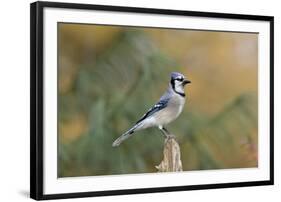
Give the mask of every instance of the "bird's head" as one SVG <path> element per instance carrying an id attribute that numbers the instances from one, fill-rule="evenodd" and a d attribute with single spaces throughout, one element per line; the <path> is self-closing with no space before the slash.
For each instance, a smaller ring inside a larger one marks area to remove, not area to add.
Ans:
<path id="1" fill-rule="evenodd" d="M 171 78 L 170 83 L 172 88 L 175 92 L 180 94 L 184 94 L 184 86 L 187 84 L 191 83 L 191 81 L 187 80 L 183 74 L 176 72 L 172 72 L 171 74 Z"/>

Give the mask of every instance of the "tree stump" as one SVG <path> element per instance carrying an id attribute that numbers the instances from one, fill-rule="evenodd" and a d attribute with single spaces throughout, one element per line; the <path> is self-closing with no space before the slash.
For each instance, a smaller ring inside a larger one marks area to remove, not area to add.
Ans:
<path id="1" fill-rule="evenodd" d="M 165 140 L 164 145 L 163 156 L 164 156 L 162 161 L 158 166 L 154 166 L 158 169 L 158 172 L 173 172 L 182 171 L 182 165 L 180 151 L 180 147 L 176 140 L 174 135 L 169 135 Z"/>

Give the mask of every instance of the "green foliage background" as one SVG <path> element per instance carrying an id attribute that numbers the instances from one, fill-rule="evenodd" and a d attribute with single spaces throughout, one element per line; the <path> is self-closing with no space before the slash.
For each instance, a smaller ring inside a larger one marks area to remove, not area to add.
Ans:
<path id="1" fill-rule="evenodd" d="M 59 177 L 74 176 L 102 175 L 156 172 L 155 166 L 159 164 L 162 158 L 163 137 L 157 128 L 151 128 L 137 133 L 116 149 L 111 146 L 113 141 L 135 123 L 159 98 L 166 89 L 169 81 L 170 72 L 175 71 L 183 72 L 193 83 L 186 88 L 187 100 L 184 111 L 179 118 L 167 127 L 176 135 L 181 146 L 183 170 L 197 170 L 253 167 L 257 166 L 258 147 L 257 116 L 257 34 L 182 30 L 89 25 L 77 24 L 62 24 L 58 26 L 59 36 L 59 58 L 58 62 L 59 74 L 59 148 L 58 160 L 59 166 Z"/>

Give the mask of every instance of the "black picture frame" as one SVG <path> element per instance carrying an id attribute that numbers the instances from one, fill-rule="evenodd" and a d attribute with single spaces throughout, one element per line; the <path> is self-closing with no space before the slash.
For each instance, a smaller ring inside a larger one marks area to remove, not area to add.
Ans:
<path id="1" fill-rule="evenodd" d="M 274 114 L 274 40 L 274 16 L 247 15 L 223 13 L 189 11 L 161 9 L 142 8 L 130 7 L 110 6 L 81 4 L 69 3 L 47 2 L 36 2 L 31 4 L 30 9 L 30 45 L 31 49 L 30 56 L 31 65 L 30 76 L 30 140 L 30 197 L 37 200 L 70 198 L 115 195 L 145 193 L 162 192 L 179 191 L 220 188 L 237 187 L 268 185 L 273 185 L 274 181 L 274 120 L 273 122 Z M 256 181 L 233 183 L 209 184 L 185 186 L 161 187 L 123 190 L 101 191 L 71 193 L 60 193 L 47 195 L 43 193 L 43 130 L 44 126 L 43 121 L 43 107 L 44 103 L 43 88 L 43 30 L 44 17 L 43 10 L 45 7 L 54 8 L 71 9 L 92 10 L 111 11 L 137 13 L 161 14 L 166 15 L 189 16 L 213 18 L 234 19 L 260 21 L 266 21 L 270 23 L 270 95 L 270 180 L 262 181 Z"/>

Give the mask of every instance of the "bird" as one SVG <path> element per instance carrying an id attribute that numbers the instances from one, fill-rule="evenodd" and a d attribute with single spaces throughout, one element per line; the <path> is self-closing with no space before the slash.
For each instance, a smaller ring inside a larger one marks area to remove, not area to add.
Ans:
<path id="1" fill-rule="evenodd" d="M 178 72 L 172 72 L 170 76 L 170 81 L 167 89 L 165 93 L 160 97 L 159 101 L 142 116 L 135 124 L 135 125 L 123 134 L 113 142 L 112 146 L 115 147 L 119 146 L 122 142 L 130 137 L 137 131 L 152 127 L 158 127 L 165 137 L 170 137 L 170 132 L 165 128 L 167 124 L 175 120 L 181 113 L 185 104 L 186 96 L 184 89 L 185 85 L 191 83 L 191 81 L 186 79 L 184 75 Z"/>

